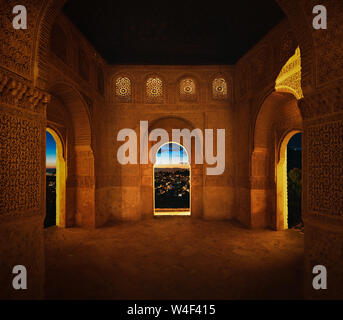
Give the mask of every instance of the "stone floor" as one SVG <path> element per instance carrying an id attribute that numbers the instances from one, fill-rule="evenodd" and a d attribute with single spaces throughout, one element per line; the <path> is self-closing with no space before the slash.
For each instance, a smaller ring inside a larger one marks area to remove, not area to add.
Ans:
<path id="1" fill-rule="evenodd" d="M 302 295 L 303 236 L 302 232 L 291 230 L 277 232 L 266 230 L 248 230 L 233 222 L 211 222 L 182 217 L 168 217 L 134 223 L 120 223 L 94 230 L 49 228 L 45 230 L 46 258 L 46 298 L 51 299 L 236 299 L 299 299 Z"/>

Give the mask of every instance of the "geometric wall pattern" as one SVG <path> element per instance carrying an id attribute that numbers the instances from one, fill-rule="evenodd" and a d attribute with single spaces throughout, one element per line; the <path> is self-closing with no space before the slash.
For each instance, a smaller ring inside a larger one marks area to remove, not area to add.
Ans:
<path id="1" fill-rule="evenodd" d="M 115 86 L 115 94 L 118 100 L 125 102 L 130 102 L 131 100 L 131 95 L 132 91 L 131 86 L 131 82 L 129 78 L 125 77 L 120 77 L 116 79 Z"/>
<path id="2" fill-rule="evenodd" d="M 196 87 L 195 82 L 191 79 L 182 79 L 180 83 L 180 100 L 183 101 L 192 101 L 196 100 Z"/>
<path id="3" fill-rule="evenodd" d="M 343 121 L 335 121 L 337 122 L 310 127 L 308 130 L 308 146 L 307 171 L 309 175 L 308 187 L 309 189 L 309 208 L 315 212 L 319 212 L 330 215 L 343 216 Z"/>
<path id="4" fill-rule="evenodd" d="M 217 100 L 226 99 L 227 99 L 228 92 L 227 89 L 227 84 L 224 78 L 217 78 L 213 80 L 212 87 L 212 91 L 213 99 Z"/>
<path id="5" fill-rule="evenodd" d="M 27 213 L 27 211 L 38 209 L 40 208 L 41 188 L 41 135 L 39 122 L 7 114 L 1 112 L 0 115 L 0 206 L 0 214 L 5 214 L 14 212 L 19 213 Z"/>
<path id="6" fill-rule="evenodd" d="M 154 78 L 152 77 L 148 79 L 146 83 L 146 93 L 148 102 L 153 103 L 158 103 L 163 102 L 163 84 L 161 79 L 156 77 Z"/>

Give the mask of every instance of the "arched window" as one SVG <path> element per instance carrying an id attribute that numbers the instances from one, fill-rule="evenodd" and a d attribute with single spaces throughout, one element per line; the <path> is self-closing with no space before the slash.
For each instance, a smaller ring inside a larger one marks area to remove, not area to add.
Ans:
<path id="1" fill-rule="evenodd" d="M 79 49 L 79 73 L 82 78 L 87 81 L 89 81 L 89 64 L 87 56 L 83 49 Z"/>
<path id="2" fill-rule="evenodd" d="M 67 61 L 67 39 L 65 34 L 61 28 L 56 24 L 55 24 L 52 29 L 51 33 L 50 44 L 50 50 L 59 58 L 64 62 L 66 63 Z"/>
<path id="3" fill-rule="evenodd" d="M 115 82 L 115 93 L 117 100 L 124 102 L 130 102 L 131 100 L 132 90 L 131 85 L 131 81 L 129 78 L 125 77 L 118 77 Z"/>
<path id="4" fill-rule="evenodd" d="M 157 77 L 152 77 L 148 79 L 146 83 L 146 89 L 147 101 L 151 103 L 156 103 L 163 102 L 163 83 L 161 79 Z"/>
<path id="5" fill-rule="evenodd" d="M 183 101 L 192 101 L 196 100 L 197 93 L 196 92 L 196 87 L 195 82 L 191 79 L 182 79 L 180 83 L 180 100 Z"/>
<path id="6" fill-rule="evenodd" d="M 221 78 L 216 78 L 215 80 L 214 78 L 212 85 L 212 89 L 213 99 L 218 100 L 227 99 L 228 93 L 227 87 L 227 83 L 225 79 Z"/>

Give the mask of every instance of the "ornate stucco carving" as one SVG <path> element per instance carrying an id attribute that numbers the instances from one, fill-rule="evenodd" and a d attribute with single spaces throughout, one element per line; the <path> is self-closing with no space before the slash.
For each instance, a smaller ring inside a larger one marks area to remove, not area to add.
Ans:
<path id="1" fill-rule="evenodd" d="M 21 81 L 10 76 L 5 73 L 0 71 L 0 101 L 5 104 L 19 107 L 33 111 L 38 112 L 42 112 L 47 104 L 50 100 L 50 95 L 47 93 L 32 86 L 29 82 Z"/>
<path id="2" fill-rule="evenodd" d="M 343 170 L 343 121 L 336 121 L 334 122 L 310 126 L 307 130 L 307 159 L 308 189 L 308 206 L 311 212 L 337 216 L 343 216 L 343 186 L 342 182 Z"/>
<path id="3" fill-rule="evenodd" d="M 276 80 L 275 88 L 277 91 L 288 92 L 292 94 L 299 100 L 304 97 L 302 90 L 301 83 L 301 59 L 300 48 L 298 47 L 295 53 L 288 61 L 284 66 Z"/>
<path id="4" fill-rule="evenodd" d="M 322 89 L 318 89 L 315 93 L 305 99 L 307 100 L 301 99 L 299 102 L 299 107 L 301 111 L 303 118 L 307 119 L 324 115 L 336 112 L 339 112 L 343 110 L 343 81 L 338 81 L 333 84 Z"/>
<path id="5" fill-rule="evenodd" d="M 35 0 L 25 1 L 21 3 L 27 7 L 28 23 L 27 29 L 23 30 L 18 30 L 14 29 L 12 24 L 14 15 L 12 13 L 14 6 L 18 4 L 17 1 L 8 0 L 1 2 L 0 11 L 0 65 L 5 68 L 27 79 L 32 79 L 35 54 L 35 49 L 36 33 L 39 25 L 41 9 L 45 4 L 42 0 Z"/>

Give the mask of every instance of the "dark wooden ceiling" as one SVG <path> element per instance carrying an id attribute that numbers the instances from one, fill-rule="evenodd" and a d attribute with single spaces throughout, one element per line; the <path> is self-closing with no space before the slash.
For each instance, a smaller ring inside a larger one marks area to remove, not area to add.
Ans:
<path id="1" fill-rule="evenodd" d="M 203 1 L 185 0 L 152 0 L 148 1 L 98 0 L 94 1 L 76 0 L 68 0 L 64 8 L 65 13 L 90 42 L 110 64 L 168 64 L 172 65 L 193 64 L 233 64 L 284 18 L 284 14 L 274 0 Z"/>

